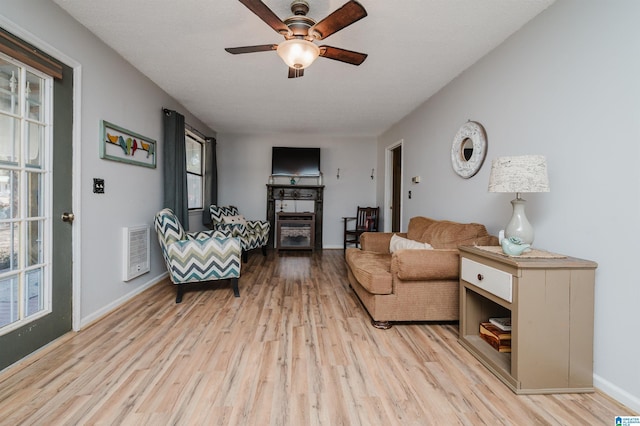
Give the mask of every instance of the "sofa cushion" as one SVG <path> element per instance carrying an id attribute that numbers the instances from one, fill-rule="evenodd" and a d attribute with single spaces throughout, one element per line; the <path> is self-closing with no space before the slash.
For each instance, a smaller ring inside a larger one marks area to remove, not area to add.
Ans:
<path id="1" fill-rule="evenodd" d="M 425 235 L 430 227 L 438 221 L 425 217 L 417 216 L 411 218 L 408 226 L 407 233 L 407 238 L 417 241 L 422 242 L 426 242 L 430 243 L 430 241 L 424 239 Z"/>
<path id="2" fill-rule="evenodd" d="M 348 248 L 345 253 L 345 257 L 353 275 L 356 279 L 369 293 L 376 294 L 392 294 L 392 277 L 390 271 L 391 255 L 387 253 L 365 251 L 355 248 Z"/>
<path id="3" fill-rule="evenodd" d="M 401 250 L 392 256 L 391 269 L 392 275 L 396 275 L 401 280 L 418 281 L 447 280 L 457 280 L 459 276 L 459 253 L 457 249 L 438 249 L 436 250 Z"/>
<path id="4" fill-rule="evenodd" d="M 424 236 L 435 248 L 448 249 L 456 248 L 462 245 L 473 245 L 478 243 L 478 239 L 489 235 L 484 225 L 472 223 L 468 224 L 464 224 L 446 221 L 441 221 L 432 225 Z"/>
<path id="5" fill-rule="evenodd" d="M 417 241 L 431 244 L 436 249 L 445 249 L 456 248 L 462 245 L 488 245 L 491 239 L 484 225 L 475 223 L 460 223 L 443 220 L 439 221 L 424 217 L 418 217 L 410 218 L 407 234 L 407 238 Z"/>

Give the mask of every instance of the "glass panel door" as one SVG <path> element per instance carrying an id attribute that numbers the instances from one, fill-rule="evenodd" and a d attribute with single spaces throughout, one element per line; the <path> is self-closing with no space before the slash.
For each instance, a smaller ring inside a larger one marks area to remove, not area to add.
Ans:
<path id="1" fill-rule="evenodd" d="M 51 138 L 51 126 L 50 122 L 52 78 L 40 74 L 5 56 L 0 56 L 0 336 L 40 317 L 51 311 L 50 249 L 45 242 L 49 239 L 51 210 L 45 196 L 50 185 L 50 159 L 47 153 Z"/>

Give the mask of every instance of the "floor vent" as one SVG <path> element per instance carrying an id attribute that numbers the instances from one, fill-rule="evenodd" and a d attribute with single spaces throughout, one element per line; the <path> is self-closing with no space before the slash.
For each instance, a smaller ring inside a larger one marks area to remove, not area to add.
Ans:
<path id="1" fill-rule="evenodd" d="M 123 263 L 124 267 L 123 274 L 123 281 L 128 281 L 150 271 L 150 229 L 148 225 L 124 228 L 124 256 Z"/>

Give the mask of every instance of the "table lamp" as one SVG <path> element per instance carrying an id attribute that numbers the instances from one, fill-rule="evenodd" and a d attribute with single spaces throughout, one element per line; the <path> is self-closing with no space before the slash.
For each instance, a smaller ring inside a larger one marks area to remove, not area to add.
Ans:
<path id="1" fill-rule="evenodd" d="M 521 198 L 521 193 L 550 192 L 545 156 L 539 155 L 525 155 L 523 156 L 500 157 L 493 160 L 490 175 L 488 190 L 492 192 L 504 193 L 511 192 L 516 192 L 516 198 L 511 201 L 513 208 L 513 214 L 505 230 L 505 238 L 516 237 L 521 239 L 523 243 L 530 244 L 534 241 L 534 231 L 525 214 L 526 199 Z"/>

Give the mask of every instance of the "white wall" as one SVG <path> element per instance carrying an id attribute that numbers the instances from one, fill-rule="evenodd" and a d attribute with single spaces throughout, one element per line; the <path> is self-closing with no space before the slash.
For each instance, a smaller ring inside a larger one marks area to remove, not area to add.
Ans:
<path id="1" fill-rule="evenodd" d="M 187 123 L 208 135 L 215 135 L 174 100 L 49 0 L 3 0 L 0 17 L 7 30 L 27 34 L 27 40 L 39 46 L 49 46 L 81 65 L 81 99 L 74 100 L 81 103 L 80 120 L 81 136 L 74 147 L 75 162 L 80 161 L 80 175 L 74 175 L 74 179 L 80 179 L 80 192 L 73 195 L 80 200 L 75 212 L 77 217 L 74 227 L 80 227 L 80 241 L 75 243 L 81 264 L 80 268 L 81 324 L 85 324 L 99 317 L 158 280 L 166 271 L 153 226 L 153 216 L 162 206 L 162 107 L 174 109 L 185 115 Z M 152 169 L 99 159 L 100 121 L 103 119 L 158 141 L 158 168 Z M 122 227 L 148 224 L 151 228 L 151 272 L 128 282 L 122 282 Z M 92 194 L 93 177 L 105 179 L 105 195 Z"/>
<path id="2" fill-rule="evenodd" d="M 416 215 L 484 223 L 493 234 L 504 228 L 510 217 L 513 194 L 489 194 L 487 188 L 491 160 L 499 155 L 544 154 L 548 159 L 551 193 L 526 195 L 528 216 L 536 232 L 535 247 L 597 261 L 595 316 L 595 386 L 640 412 L 640 341 L 636 338 L 640 324 L 637 312 L 640 299 L 640 279 L 635 275 L 636 241 L 640 240 L 640 180 L 637 169 L 640 152 L 640 28 L 637 24 L 640 2 L 628 0 L 558 0 L 555 4 L 379 138 L 378 149 L 378 169 L 383 165 L 384 147 L 404 138 L 404 220 Z M 452 170 L 449 159 L 451 143 L 458 128 L 470 118 L 484 125 L 488 138 L 488 154 L 484 166 L 476 176 L 467 180 L 458 177 Z M 422 184 L 412 185 L 409 178 L 415 175 L 422 175 Z M 378 183 L 377 198 L 383 200 L 382 178 Z M 413 190 L 413 199 L 407 200 L 407 189 Z"/>
<path id="3" fill-rule="evenodd" d="M 286 146 L 317 147 L 321 148 L 321 168 L 323 172 L 324 196 L 323 221 L 323 247 L 328 248 L 343 248 L 343 216 L 355 216 L 357 206 L 373 205 L 375 201 L 376 176 L 371 180 L 371 170 L 376 167 L 375 139 L 350 137 L 334 137 L 311 135 L 244 135 L 219 133 L 217 140 L 218 171 L 219 183 L 219 205 L 236 205 L 246 218 L 266 219 L 266 186 L 271 170 L 271 146 Z M 289 204 L 289 210 L 308 211 L 313 208 L 300 202 L 295 207 Z M 317 180 L 309 179 L 308 184 L 316 184 Z M 337 178 L 337 168 L 340 168 L 340 179 Z"/>

